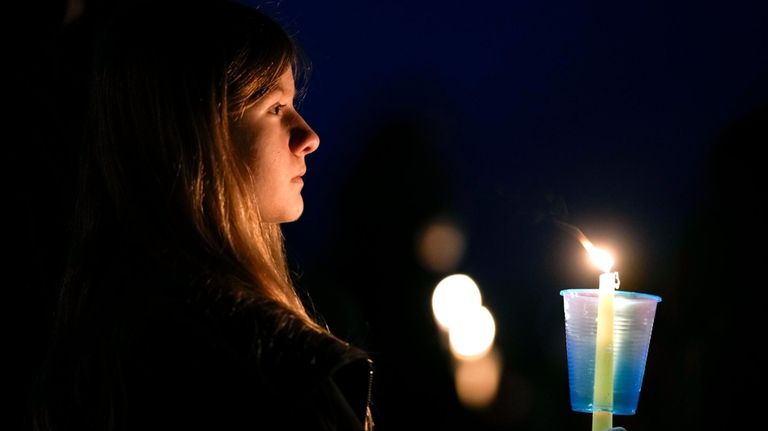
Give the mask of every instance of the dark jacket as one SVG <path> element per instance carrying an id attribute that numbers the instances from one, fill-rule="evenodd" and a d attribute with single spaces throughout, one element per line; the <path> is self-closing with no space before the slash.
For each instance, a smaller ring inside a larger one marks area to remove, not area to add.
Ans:
<path id="1" fill-rule="evenodd" d="M 171 295 L 158 296 L 139 307 L 140 313 L 131 318 L 122 338 L 127 349 L 123 355 L 124 413 L 129 430 L 165 429 L 256 430 L 363 430 L 369 408 L 373 372 L 371 363 L 365 353 L 329 335 L 311 329 L 298 318 L 270 301 L 238 303 L 228 296 L 215 294 L 209 289 L 202 289 L 190 297 Z"/>
<path id="2" fill-rule="evenodd" d="M 312 328 L 290 311 L 270 300 L 236 301 L 226 288 L 215 288 L 214 278 L 186 268 L 147 264 L 127 252 L 98 268 L 103 277 L 90 279 L 87 297 L 68 302 L 67 310 L 80 309 L 77 320 L 57 336 L 40 381 L 35 411 L 47 413 L 34 415 L 44 429 L 88 431 L 92 430 L 137 431 L 156 430 L 282 430 L 361 431 L 369 419 L 372 366 L 366 354 L 329 334 Z"/>

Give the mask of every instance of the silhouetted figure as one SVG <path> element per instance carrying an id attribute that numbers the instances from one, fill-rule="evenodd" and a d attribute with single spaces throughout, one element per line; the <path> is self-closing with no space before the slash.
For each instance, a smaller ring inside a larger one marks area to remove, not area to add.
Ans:
<path id="1" fill-rule="evenodd" d="M 398 116 L 382 115 L 376 123 L 365 132 L 364 149 L 341 193 L 338 220 L 326 258 L 305 273 L 302 282 L 321 289 L 313 291 L 313 297 L 333 328 L 344 328 L 345 335 L 363 345 L 377 363 L 373 402 L 379 418 L 378 425 L 383 429 L 450 429 L 468 423 L 465 411 L 458 403 L 453 385 L 449 357 L 441 345 L 431 309 L 431 293 L 441 276 L 426 269 L 420 262 L 417 254 L 419 233 L 429 221 L 450 209 L 449 179 L 435 152 L 438 146 L 430 123 L 402 114 Z"/>
<path id="2" fill-rule="evenodd" d="M 762 422 L 764 415 L 760 396 L 765 364 L 763 351 L 765 309 L 763 300 L 764 284 L 761 277 L 766 258 L 766 194 L 764 190 L 766 163 L 761 155 L 768 140 L 768 106 L 764 106 L 730 125 L 722 135 L 710 158 L 703 203 L 688 234 L 688 243 L 682 255 L 680 294 L 677 299 L 678 321 L 676 371 L 679 378 L 679 396 L 664 414 L 671 416 L 684 416 L 686 427 L 693 429 L 717 428 L 724 429 L 748 428 Z"/>

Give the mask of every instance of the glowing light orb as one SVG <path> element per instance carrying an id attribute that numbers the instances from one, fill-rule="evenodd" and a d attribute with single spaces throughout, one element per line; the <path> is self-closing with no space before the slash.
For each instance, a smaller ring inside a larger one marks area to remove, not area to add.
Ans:
<path id="1" fill-rule="evenodd" d="M 482 302 L 481 293 L 476 283 L 469 276 L 462 274 L 455 274 L 447 277 L 440 281 L 434 290 L 432 297 L 432 309 L 436 320 L 441 328 L 447 330 L 470 309 L 480 306 Z"/>

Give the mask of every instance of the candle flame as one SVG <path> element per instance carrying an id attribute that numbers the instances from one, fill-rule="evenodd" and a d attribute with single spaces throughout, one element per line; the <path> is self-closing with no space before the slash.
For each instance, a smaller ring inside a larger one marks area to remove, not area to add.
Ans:
<path id="1" fill-rule="evenodd" d="M 594 264 L 604 272 L 610 272 L 615 260 L 607 251 L 595 247 L 592 243 L 580 229 L 572 225 L 554 219 L 554 223 L 559 227 L 567 231 L 576 237 L 588 253 Z"/>
<path id="2" fill-rule="evenodd" d="M 610 254 L 606 251 L 598 248 L 593 245 L 589 240 L 585 238 L 584 241 L 581 241 L 582 245 L 588 252 L 593 263 L 605 273 L 610 272 L 612 267 L 614 263 L 614 260 Z"/>

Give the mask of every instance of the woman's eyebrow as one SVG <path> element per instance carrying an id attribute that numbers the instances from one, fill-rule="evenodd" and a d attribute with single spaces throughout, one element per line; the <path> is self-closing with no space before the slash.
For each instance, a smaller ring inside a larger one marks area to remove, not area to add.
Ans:
<path id="1" fill-rule="evenodd" d="M 289 88 L 279 83 L 275 85 L 275 86 L 270 93 L 280 93 L 284 95 L 295 96 L 295 87 Z"/>

